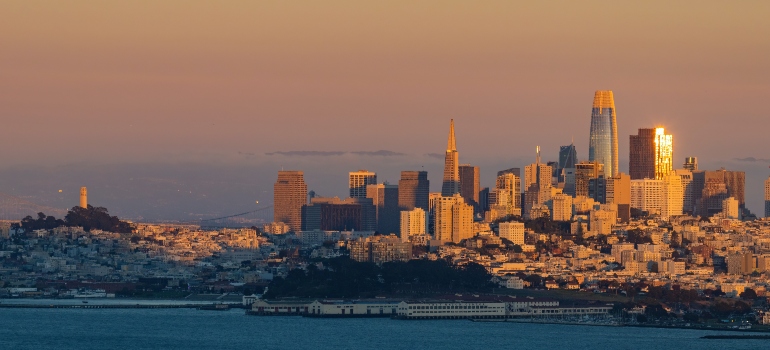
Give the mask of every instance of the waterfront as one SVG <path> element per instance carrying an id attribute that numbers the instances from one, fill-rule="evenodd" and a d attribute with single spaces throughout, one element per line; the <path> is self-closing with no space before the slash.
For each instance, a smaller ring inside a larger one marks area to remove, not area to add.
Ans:
<path id="1" fill-rule="evenodd" d="M 660 349 L 683 348 L 716 349 L 732 348 L 749 349 L 763 349 L 767 347 L 767 340 L 700 339 L 704 335 L 735 334 L 727 332 L 670 329 L 619 327 L 603 327 L 503 322 L 472 322 L 465 320 L 416 321 L 401 321 L 386 319 L 319 319 L 296 317 L 247 317 L 242 310 L 215 312 L 190 309 L 0 309 L 0 349 L 93 349 L 116 348 L 141 349 L 287 349 L 358 349 L 376 347 L 382 350 L 411 348 L 428 349 L 467 349 L 471 348 L 506 349 L 524 347 L 531 349 L 549 349 L 563 347 L 574 349 L 593 349 L 598 346 L 611 349 Z"/>

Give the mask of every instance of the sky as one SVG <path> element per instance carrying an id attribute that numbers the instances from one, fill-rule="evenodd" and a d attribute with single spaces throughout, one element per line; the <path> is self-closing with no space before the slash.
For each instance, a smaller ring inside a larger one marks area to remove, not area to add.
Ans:
<path id="1" fill-rule="evenodd" d="M 674 136 L 675 165 L 688 156 L 698 156 L 702 168 L 746 170 L 748 208 L 762 214 L 762 182 L 770 174 L 767 136 L 770 93 L 770 22 L 770 1 L 542 1 L 219 1 L 6 1 L 0 2 L 0 118 L 4 132 L 1 143 L 0 191 L 61 208 L 77 203 L 77 188 L 88 184 L 91 197 L 119 214 L 134 217 L 184 217 L 194 213 L 233 213 L 255 201 L 270 202 L 277 169 L 304 170 L 310 188 L 321 194 L 344 196 L 348 172 L 367 167 L 394 184 L 400 170 L 428 169 L 434 189 L 440 184 L 442 160 L 450 117 L 455 119 L 460 162 L 481 165 L 482 185 L 491 185 L 495 171 L 533 162 L 535 146 L 541 146 L 544 160 L 557 160 L 558 147 L 574 140 L 580 160 L 587 158 L 590 111 L 594 90 L 614 90 L 619 130 L 621 170 L 627 172 L 628 136 L 640 128 L 663 126 Z M 188 199 L 169 201 L 159 189 L 176 182 L 180 192 L 204 191 L 194 208 Z M 162 212 L 147 205 L 161 202 Z M 308 151 L 333 153 L 308 155 Z"/>

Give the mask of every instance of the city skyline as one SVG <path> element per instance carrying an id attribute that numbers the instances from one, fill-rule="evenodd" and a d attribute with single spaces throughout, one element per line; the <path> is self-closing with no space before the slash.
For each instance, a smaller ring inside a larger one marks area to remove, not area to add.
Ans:
<path id="1" fill-rule="evenodd" d="M 562 345 L 543 334 L 550 332 L 569 347 L 672 348 L 694 345 L 745 348 L 770 335 L 770 156 L 768 149 L 770 82 L 769 0 L 529 1 L 247 1 L 54 1 L 0 0 L 0 117 L 3 122 L 0 159 L 0 303 L 8 336 L 0 344 L 24 344 L 31 348 L 135 346 L 193 348 L 352 348 L 382 343 L 389 347 L 464 348 L 552 348 Z M 500 321 L 531 329 L 529 333 L 507 338 Z M 208 337 L 200 337 L 200 323 L 215 312 Z M 404 320 L 431 320 L 411 328 Z M 248 333 L 247 325 L 267 332 Z"/>
<path id="2" fill-rule="evenodd" d="M 770 160 L 759 145 L 767 118 L 763 101 L 768 100 L 770 39 L 755 34 L 770 31 L 762 15 L 770 10 L 767 2 L 746 2 L 739 6 L 720 2 L 612 4 L 593 2 L 559 5 L 496 2 L 483 4 L 435 3 L 431 6 L 329 2 L 310 11 L 291 4 L 187 4 L 171 1 L 160 4 L 123 4 L 91 3 L 88 10 L 53 2 L 42 8 L 24 1 L 1 4 L 3 52 L 0 86 L 0 107 L 8 132 L 2 144 L 7 151 L 0 166 L 0 192 L 61 209 L 69 208 L 79 187 L 89 186 L 91 202 L 114 208 L 116 213 L 136 218 L 181 218 L 234 212 L 257 200 L 266 201 L 276 169 L 304 169 L 311 187 L 328 195 L 344 195 L 347 184 L 329 169 L 374 169 L 384 181 L 397 182 L 402 169 L 429 170 L 434 189 L 439 186 L 445 129 L 433 130 L 452 117 L 462 126 L 462 162 L 481 167 L 481 187 L 492 187 L 496 171 L 532 163 L 532 145 L 540 145 L 545 160 L 557 160 L 558 147 L 572 139 L 580 157 L 589 155 L 588 100 L 596 89 L 611 89 L 621 114 L 617 124 L 619 169 L 627 169 L 628 137 L 640 127 L 664 126 L 676 139 L 675 169 L 685 156 L 698 156 L 703 169 L 727 168 L 747 171 L 747 199 L 753 213 L 763 211 L 762 185 Z M 612 31 L 585 21 L 589 17 L 605 18 Z M 291 137 L 278 131 L 291 124 Z M 194 197 L 174 199 L 177 191 Z M 371 132 L 360 125 L 378 125 Z M 129 30 L 142 22 L 142 30 Z"/>

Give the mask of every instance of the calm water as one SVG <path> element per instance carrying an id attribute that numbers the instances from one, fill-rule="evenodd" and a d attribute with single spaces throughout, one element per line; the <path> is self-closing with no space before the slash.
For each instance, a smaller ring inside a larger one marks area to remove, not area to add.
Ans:
<path id="1" fill-rule="evenodd" d="M 245 316 L 243 310 L 219 311 L 204 311 L 187 309 L 0 309 L 0 349 L 210 349 L 369 349 L 492 349 L 672 349 L 770 349 L 770 340 L 700 340 L 701 335 L 721 333 L 704 331 L 506 323 L 477 323 L 461 320 L 429 321 L 399 321 L 387 319 L 312 319 L 297 317 L 267 317 Z"/>

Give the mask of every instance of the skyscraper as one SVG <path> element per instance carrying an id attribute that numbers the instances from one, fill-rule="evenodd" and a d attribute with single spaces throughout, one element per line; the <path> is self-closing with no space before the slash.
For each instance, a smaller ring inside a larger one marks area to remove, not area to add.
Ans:
<path id="1" fill-rule="evenodd" d="M 466 204 L 464 200 L 458 193 L 453 196 L 443 196 L 436 198 L 434 213 L 434 239 L 444 242 L 451 241 L 457 243 L 472 236 L 473 215 L 473 211 L 472 207 Z"/>
<path id="2" fill-rule="evenodd" d="M 614 176 L 619 172 L 618 163 L 618 140 L 616 112 L 614 102 L 613 91 L 596 91 L 593 103 L 590 132 L 589 153 L 589 161 L 596 161 L 604 165 L 605 176 Z"/>
<path id="3" fill-rule="evenodd" d="M 695 199 L 696 214 L 705 217 L 721 212 L 721 205 L 723 200 L 729 197 L 733 197 L 738 201 L 741 208 L 745 208 L 745 172 L 741 171 L 729 171 L 724 169 L 713 171 L 706 171 L 700 170 L 692 172 L 692 177 L 693 195 Z"/>
<path id="4" fill-rule="evenodd" d="M 87 195 L 87 188 L 85 187 L 81 187 L 80 192 L 80 207 L 83 208 L 87 208 L 88 204 Z"/>
<path id="5" fill-rule="evenodd" d="M 575 167 L 574 184 L 574 196 L 589 196 L 589 183 L 591 179 L 599 178 L 600 175 L 604 175 L 604 171 L 603 164 L 596 162 L 584 162 L 577 163 Z"/>
<path id="6" fill-rule="evenodd" d="M 399 210 L 411 210 L 417 208 L 421 208 L 427 212 L 429 209 L 429 182 L 426 171 L 402 171 L 398 186 L 398 202 Z"/>
<path id="7" fill-rule="evenodd" d="M 629 156 L 629 172 L 632 179 L 662 179 L 673 171 L 673 136 L 665 134 L 664 128 L 657 128 L 653 129 L 639 129 L 637 135 L 630 135 Z"/>
<path id="8" fill-rule="evenodd" d="M 453 118 L 450 122 L 450 129 L 448 139 L 448 143 L 445 158 L 445 163 L 441 195 L 450 197 L 456 194 L 460 193 L 459 159 L 459 156 L 456 147 L 454 127 Z"/>
<path id="9" fill-rule="evenodd" d="M 627 223 L 630 219 L 630 205 L 631 201 L 630 190 L 631 192 L 630 178 L 627 174 L 619 173 L 616 176 L 608 178 L 606 183 L 605 198 L 607 204 L 612 204 L 617 205 L 618 210 L 617 215 L 621 222 Z"/>
<path id="10" fill-rule="evenodd" d="M 410 236 L 419 235 L 424 235 L 426 232 L 426 212 L 419 207 L 409 211 L 400 211 L 400 237 L 402 242 L 406 242 L 409 241 Z"/>
<path id="11" fill-rule="evenodd" d="M 525 201 L 523 211 L 524 216 L 529 217 L 532 206 L 542 205 L 550 198 L 551 192 L 552 168 L 545 164 L 541 163 L 540 150 L 539 145 L 536 149 L 536 162 L 525 167 L 524 185 Z"/>
<path id="12" fill-rule="evenodd" d="M 692 171 L 698 170 L 698 162 L 697 157 L 686 157 L 683 166 L 684 169 Z"/>
<path id="13" fill-rule="evenodd" d="M 648 179 L 630 180 L 631 198 L 631 208 L 635 208 L 646 212 L 650 214 L 660 214 L 663 207 L 664 195 L 664 180 Z"/>
<path id="14" fill-rule="evenodd" d="M 512 172 L 506 172 L 498 176 L 496 180 L 495 191 L 495 201 L 494 206 L 500 216 L 512 215 L 521 216 L 521 182 L 519 177 Z"/>
<path id="15" fill-rule="evenodd" d="M 307 186 L 304 181 L 303 171 L 279 171 L 277 180 L 274 186 L 274 221 L 286 223 L 292 231 L 299 231 L 302 227 L 302 206 L 306 204 L 307 200 Z"/>
<path id="16" fill-rule="evenodd" d="M 376 227 L 376 209 L 370 198 L 348 198 L 342 201 L 337 197 L 316 197 L 311 200 L 309 205 L 303 205 L 301 210 L 303 231 L 321 230 L 326 231 L 346 231 L 350 230 L 363 231 L 375 231 Z"/>
<path id="17" fill-rule="evenodd" d="M 684 191 L 682 184 L 682 179 L 680 175 L 674 172 L 672 172 L 662 178 L 663 182 L 663 197 L 661 211 L 661 216 L 668 218 L 672 216 L 683 215 Z"/>
<path id="18" fill-rule="evenodd" d="M 466 203 L 474 207 L 474 212 L 478 212 L 479 208 L 480 175 L 479 166 L 472 166 L 468 164 L 459 165 L 460 192 L 461 196 L 466 200 Z"/>
<path id="19" fill-rule="evenodd" d="M 575 145 L 571 144 L 567 146 L 560 146 L 559 157 L 558 169 L 557 170 L 558 182 L 565 182 L 563 169 L 568 168 L 574 168 L 578 161 Z"/>
<path id="20" fill-rule="evenodd" d="M 680 176 L 682 184 L 683 196 L 683 213 L 689 214 L 693 214 L 695 211 L 695 206 L 696 196 L 694 192 L 693 173 L 690 169 L 684 168 L 686 169 L 679 169 L 675 170 L 675 173 Z M 696 165 L 695 169 L 697 169 L 697 161 Z"/>
<path id="21" fill-rule="evenodd" d="M 377 184 L 377 178 L 376 173 L 365 170 L 359 170 L 358 172 L 349 172 L 349 196 L 352 198 L 367 198 L 367 186 L 373 184 Z"/>
<path id="22" fill-rule="evenodd" d="M 376 230 L 383 234 L 398 233 L 400 228 L 399 221 L 400 211 L 398 205 L 398 186 L 386 184 L 367 185 L 367 198 L 371 199 L 376 209 Z"/>

